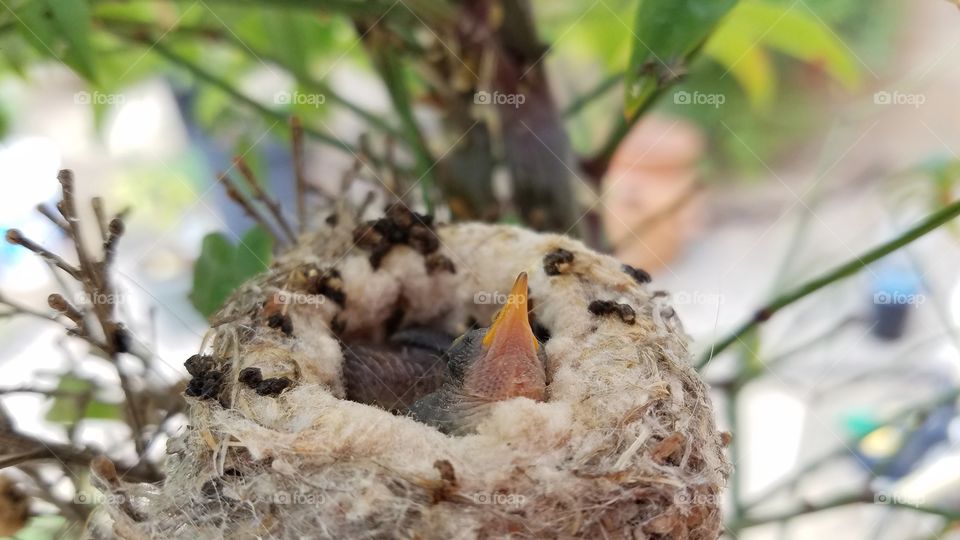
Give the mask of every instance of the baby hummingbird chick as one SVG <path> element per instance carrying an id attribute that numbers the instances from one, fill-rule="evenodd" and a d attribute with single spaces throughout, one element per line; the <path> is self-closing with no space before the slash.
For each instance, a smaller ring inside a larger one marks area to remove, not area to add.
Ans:
<path id="1" fill-rule="evenodd" d="M 447 370 L 441 388 L 414 403 L 409 410 L 415 419 L 435 427 L 444 433 L 459 434 L 471 432 L 491 404 L 516 397 L 523 397 L 543 402 L 546 393 L 545 354 L 531 327 L 528 316 L 528 289 L 526 273 L 521 273 L 515 282 L 505 305 L 498 313 L 489 327 L 470 331 L 456 340 L 447 352 Z"/>

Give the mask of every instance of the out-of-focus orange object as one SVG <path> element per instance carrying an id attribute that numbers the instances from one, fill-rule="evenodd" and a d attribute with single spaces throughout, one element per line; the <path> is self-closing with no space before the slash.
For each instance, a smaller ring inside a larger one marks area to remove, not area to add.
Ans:
<path id="1" fill-rule="evenodd" d="M 704 136 L 698 127 L 685 120 L 650 115 L 638 123 L 626 137 L 614 155 L 602 184 L 604 203 L 603 221 L 607 236 L 618 258 L 631 265 L 654 271 L 668 265 L 678 254 L 697 227 L 702 206 L 701 185 L 698 181 L 697 164 L 705 149 Z"/>
<path id="2" fill-rule="evenodd" d="M 15 484 L 10 478 L 0 475 L 0 536 L 12 536 L 22 529 L 26 522 L 29 516 L 29 499 Z"/>

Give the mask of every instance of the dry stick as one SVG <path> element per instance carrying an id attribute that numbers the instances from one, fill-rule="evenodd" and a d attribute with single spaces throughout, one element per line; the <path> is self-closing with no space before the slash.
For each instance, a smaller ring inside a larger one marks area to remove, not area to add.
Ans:
<path id="1" fill-rule="evenodd" d="M 273 216 L 276 222 L 287 236 L 291 244 L 295 243 L 297 238 L 295 233 L 292 228 L 283 215 L 281 206 L 277 200 L 272 198 L 265 192 L 253 173 L 249 166 L 242 156 L 235 156 L 234 163 L 254 195 L 255 199 L 265 205 Z"/>
<path id="2" fill-rule="evenodd" d="M 14 451 L 0 459 L 0 468 L 17 465 L 28 461 L 40 459 L 56 459 L 65 464 L 73 464 L 85 467 L 89 466 L 91 460 L 102 453 L 89 447 L 76 447 L 66 444 L 42 440 L 32 436 L 3 428 L 0 432 L 0 447 Z M 160 477 L 152 467 L 145 463 L 141 463 L 136 465 L 121 467 L 125 474 L 135 481 L 148 482 L 158 481 Z"/>
<path id="3" fill-rule="evenodd" d="M 119 217 L 114 219 L 108 231 L 108 240 L 104 246 L 106 252 L 104 260 L 98 263 L 92 261 L 83 242 L 76 206 L 74 190 L 75 185 L 72 171 L 65 169 L 59 172 L 57 177 L 61 184 L 62 200 L 58 205 L 58 209 L 69 225 L 70 235 L 75 246 L 80 268 L 80 280 L 89 298 L 93 300 L 92 310 L 100 325 L 104 339 L 101 349 L 114 366 L 125 398 L 135 445 L 138 452 L 142 451 L 143 445 L 142 437 L 145 421 L 141 414 L 136 393 L 133 390 L 130 379 L 120 365 L 118 357 L 122 328 L 113 318 L 113 304 L 109 299 L 113 298 L 113 291 L 110 283 L 108 264 L 112 259 L 117 241 L 124 231 Z M 96 340 L 88 335 L 84 338 L 96 346 Z M 100 297 L 108 299 L 105 303 L 98 301 Z"/>
<path id="4" fill-rule="evenodd" d="M 102 198 L 98 197 L 91 198 L 91 205 L 96 218 L 98 227 L 100 231 L 102 241 L 106 241 L 108 237 L 108 227 Z"/>
<path id="5" fill-rule="evenodd" d="M 66 235 L 70 235 L 69 225 L 55 212 L 46 205 L 42 204 L 38 204 L 35 209 L 41 214 L 47 218 Z"/>
<path id="6" fill-rule="evenodd" d="M 241 207 L 244 210 L 245 214 L 266 230 L 276 241 L 277 245 L 286 244 L 285 239 L 278 233 L 274 229 L 270 222 L 235 184 L 228 172 L 223 172 L 218 176 L 218 181 L 223 184 L 226 190 L 228 197 Z"/>
<path id="7" fill-rule="evenodd" d="M 718 342 L 696 363 L 696 369 L 701 369 L 715 356 L 739 340 L 742 336 L 770 318 L 781 309 L 813 293 L 826 286 L 855 274 L 861 269 L 934 230 L 960 215 L 960 199 L 929 215 L 919 223 L 895 238 L 868 251 L 848 262 L 837 267 L 810 281 L 780 295 L 758 310 L 751 319 L 743 323 L 729 335 Z"/>
<path id="8" fill-rule="evenodd" d="M 79 330 L 84 330 L 84 315 L 60 294 L 56 293 L 48 295 L 48 305 L 56 311 L 64 315 L 76 324 Z"/>
<path id="9" fill-rule="evenodd" d="M 833 498 L 823 503 L 817 504 L 803 504 L 801 507 L 757 518 L 748 518 L 734 524 L 732 528 L 736 530 L 777 522 L 784 522 L 805 515 L 853 504 L 875 504 L 874 495 L 868 491 L 863 492 L 845 494 Z M 950 509 L 919 505 L 915 505 L 902 501 L 892 500 L 886 503 L 890 506 L 943 517 L 950 521 L 960 521 L 960 511 Z"/>
<path id="10" fill-rule="evenodd" d="M 50 321 L 56 321 L 60 315 L 59 313 L 44 313 L 22 305 L 8 299 L 1 294 L 0 295 L 0 304 L 10 307 L 12 310 L 9 314 L 14 315 L 19 314 L 28 315 Z"/>
<path id="11" fill-rule="evenodd" d="M 306 200 L 307 192 L 307 183 L 304 168 L 304 152 L 303 129 L 300 121 L 298 117 L 294 116 L 289 120 L 291 131 L 291 145 L 295 184 L 295 193 L 297 209 L 297 220 L 300 234 L 306 232 L 308 224 Z"/>
<path id="12" fill-rule="evenodd" d="M 19 245 L 37 254 L 67 273 L 76 280 L 81 280 L 81 270 L 72 265 L 59 256 L 53 253 L 23 236 L 21 232 L 17 229 L 9 229 L 6 234 L 6 239 L 10 244 Z"/>

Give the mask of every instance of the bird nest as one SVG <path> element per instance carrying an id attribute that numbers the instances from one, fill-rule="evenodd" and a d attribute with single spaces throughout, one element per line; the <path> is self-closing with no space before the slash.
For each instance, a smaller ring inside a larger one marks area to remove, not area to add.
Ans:
<path id="1" fill-rule="evenodd" d="M 470 223 L 434 226 L 428 218 L 395 208 L 376 223 L 355 224 L 347 215 L 331 216 L 325 229 L 304 236 L 265 273 L 238 289 L 215 317 L 203 354 L 189 359 L 190 428 L 168 444 L 167 478 L 162 486 L 112 483 L 106 489 L 125 496 L 104 498 L 112 534 L 125 537 L 255 538 L 564 538 L 717 538 L 721 529 L 720 497 L 729 470 L 706 387 L 689 364 L 687 339 L 666 296 L 649 290 L 647 275 L 564 236 L 537 233 L 513 226 Z M 543 403 L 520 397 L 496 403 L 467 436 L 446 435 L 409 417 L 348 399 L 343 378 L 344 350 L 354 343 L 380 342 L 397 329 L 422 325 L 457 334 L 494 316 L 500 300 L 520 272 L 528 273 L 533 312 L 546 355 L 547 395 Z"/>

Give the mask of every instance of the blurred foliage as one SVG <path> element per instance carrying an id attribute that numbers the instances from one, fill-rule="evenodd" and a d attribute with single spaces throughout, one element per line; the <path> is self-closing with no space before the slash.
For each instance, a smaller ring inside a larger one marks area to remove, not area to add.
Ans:
<path id="1" fill-rule="evenodd" d="M 206 236 L 203 241 L 200 255 L 195 265 L 193 285 L 190 300 L 199 312 L 209 318 L 236 288 L 248 279 L 266 270 L 272 259 L 272 237 L 260 227 L 256 227 L 245 233 L 235 245 L 222 233 L 213 233 Z"/>
<path id="2" fill-rule="evenodd" d="M 123 418 L 123 408 L 121 404 L 109 402 L 98 399 L 95 395 L 97 387 L 95 382 L 72 373 L 65 373 L 60 378 L 56 390 L 57 394 L 45 417 L 47 421 L 64 424 L 72 424 L 81 419 L 94 419 L 117 420 Z"/>

